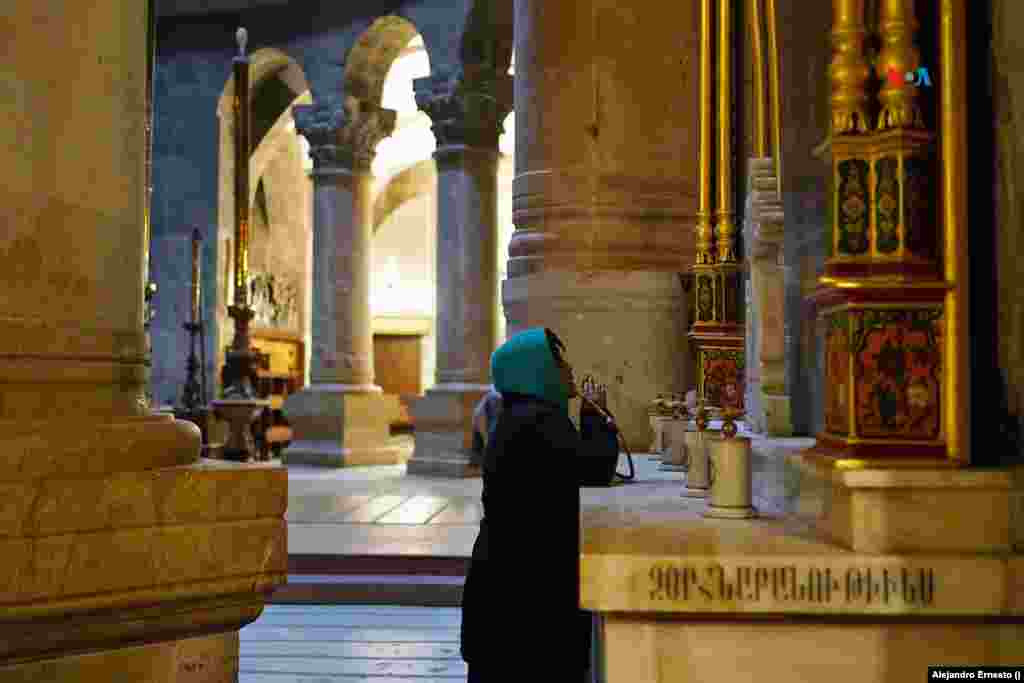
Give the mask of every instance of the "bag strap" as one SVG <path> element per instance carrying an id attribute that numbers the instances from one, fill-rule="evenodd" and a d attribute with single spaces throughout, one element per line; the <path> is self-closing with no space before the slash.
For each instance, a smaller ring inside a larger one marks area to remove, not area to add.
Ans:
<path id="1" fill-rule="evenodd" d="M 629 475 L 621 474 L 616 467 L 615 476 L 627 481 L 635 480 L 635 469 L 633 460 L 629 449 L 621 432 L 617 427 L 617 422 L 615 430 L 617 442 L 625 452 L 629 469 Z M 604 385 L 598 384 L 592 375 L 588 374 L 583 379 L 582 385 L 584 392 L 581 398 L 587 393 L 592 393 L 594 389 L 600 389 L 601 393 L 606 396 L 606 390 Z M 602 406 L 595 402 L 584 398 L 585 401 L 595 408 L 611 421 L 614 422 L 614 417 L 610 411 L 606 407 Z"/>

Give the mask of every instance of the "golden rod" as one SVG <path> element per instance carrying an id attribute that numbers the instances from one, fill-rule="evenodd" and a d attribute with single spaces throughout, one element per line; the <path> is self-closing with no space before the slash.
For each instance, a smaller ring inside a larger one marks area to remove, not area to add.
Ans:
<path id="1" fill-rule="evenodd" d="M 233 59 L 234 91 L 233 102 L 235 129 L 235 232 L 234 255 L 234 304 L 240 308 L 247 308 L 248 255 L 249 237 L 249 183 L 250 133 L 249 82 L 250 61 L 245 52 L 247 37 L 245 29 L 239 28 L 237 35 L 240 54 Z"/>
<path id="2" fill-rule="evenodd" d="M 765 11 L 767 31 L 767 59 L 769 79 L 771 115 L 772 119 L 771 131 L 774 163 L 779 197 L 782 197 L 782 168 L 781 107 L 780 56 L 777 39 L 777 16 L 775 0 L 766 0 L 766 7 Z"/>
<path id="3" fill-rule="evenodd" d="M 718 71 L 718 162 L 717 166 L 718 198 L 716 241 L 718 261 L 722 263 L 732 263 L 737 262 L 734 218 L 733 214 L 732 151 L 732 83 L 733 79 L 732 66 L 732 0 L 719 0 L 717 57 Z"/>
<path id="4" fill-rule="evenodd" d="M 871 69 L 864 54 L 866 31 L 864 24 L 864 11 L 865 0 L 833 0 L 833 24 L 832 28 L 833 56 L 829 71 L 832 84 L 831 104 L 832 108 L 831 135 L 837 135 L 868 132 L 868 117 L 867 110 L 868 98 L 866 87 L 870 77 Z"/>
<path id="5" fill-rule="evenodd" d="M 924 128 L 921 109 L 918 100 L 918 88 L 906 81 L 906 74 L 915 74 L 920 64 L 920 55 L 914 43 L 914 35 L 919 27 L 915 12 L 914 3 L 903 0 L 882 0 L 878 12 L 878 28 L 882 43 L 877 59 L 876 74 L 882 84 L 878 97 L 881 107 L 877 126 L 878 130 L 908 127 Z"/>
<path id="6" fill-rule="evenodd" d="M 713 262 L 712 245 L 713 236 L 711 195 L 712 187 L 712 131 L 714 123 L 714 117 L 712 93 L 712 0 L 701 0 L 700 108 L 699 197 L 698 219 L 696 232 L 697 242 L 697 265 L 707 265 Z"/>
<path id="7" fill-rule="evenodd" d="M 762 37 L 761 0 L 749 0 L 749 19 L 752 53 L 754 116 L 754 153 L 757 158 L 764 158 L 768 156 L 767 123 L 767 103 L 765 77 L 765 63 L 764 44 Z"/>
<path id="8" fill-rule="evenodd" d="M 156 10 L 155 0 L 147 0 L 147 48 L 145 110 L 145 143 L 143 217 L 144 236 L 143 240 L 144 258 L 142 282 L 144 293 L 148 290 L 151 271 L 151 209 L 153 189 L 152 157 L 153 135 L 153 74 L 155 58 Z"/>
<path id="9" fill-rule="evenodd" d="M 944 238 L 944 276 L 950 288 L 945 298 L 947 367 L 945 374 L 945 421 L 948 455 L 957 465 L 970 465 L 970 441 L 971 415 L 968 346 L 968 271 L 966 183 L 967 164 L 966 147 L 967 114 L 966 71 L 966 15 L 965 0 L 942 0 L 940 25 L 941 89 L 942 201 Z"/>
<path id="10" fill-rule="evenodd" d="M 200 250 L 201 236 L 197 227 L 193 232 L 191 245 L 192 249 L 192 258 L 191 265 L 192 269 L 191 278 L 191 294 L 190 298 L 191 306 L 191 322 L 194 326 L 199 323 L 201 313 L 200 309 L 201 299 L 201 254 Z"/>

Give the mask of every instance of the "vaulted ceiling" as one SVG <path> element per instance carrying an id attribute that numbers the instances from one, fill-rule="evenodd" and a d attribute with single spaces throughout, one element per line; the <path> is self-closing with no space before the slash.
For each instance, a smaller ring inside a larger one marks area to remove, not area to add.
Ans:
<path id="1" fill-rule="evenodd" d="M 251 7 L 287 4 L 289 0 L 156 0 L 157 12 L 159 16 L 170 16 L 229 12 L 233 12 Z"/>

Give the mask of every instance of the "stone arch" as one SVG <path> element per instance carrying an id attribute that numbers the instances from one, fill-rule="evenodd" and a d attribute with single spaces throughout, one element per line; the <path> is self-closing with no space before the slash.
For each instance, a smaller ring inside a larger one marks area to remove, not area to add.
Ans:
<path id="1" fill-rule="evenodd" d="M 250 54 L 250 102 L 254 101 L 269 79 L 276 78 L 297 97 L 310 89 L 304 72 L 299 64 L 288 54 L 276 48 L 263 48 Z M 230 117 L 234 92 L 234 80 L 232 75 L 228 79 L 223 92 L 218 102 L 217 113 L 220 118 Z"/>
<path id="2" fill-rule="evenodd" d="M 345 61 L 344 74 L 344 91 L 347 95 L 377 106 L 381 104 L 384 84 L 393 63 L 420 32 L 410 20 L 397 15 L 389 15 L 377 18 L 363 33 L 350 50 Z"/>
<path id="3" fill-rule="evenodd" d="M 431 159 L 426 159 L 409 167 L 392 177 L 386 186 L 379 194 L 374 204 L 373 221 L 374 233 L 385 223 L 390 215 L 400 206 L 411 199 L 435 190 L 437 179 L 435 162 Z"/>

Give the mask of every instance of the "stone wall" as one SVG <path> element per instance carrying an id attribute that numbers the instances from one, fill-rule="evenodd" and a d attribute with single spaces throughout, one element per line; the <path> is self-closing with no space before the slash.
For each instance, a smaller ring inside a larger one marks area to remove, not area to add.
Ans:
<path id="1" fill-rule="evenodd" d="M 971 158 L 971 174 L 981 186 L 971 188 L 970 203 L 972 251 L 976 232 L 981 232 L 987 221 L 977 212 L 988 210 L 988 197 L 993 196 L 991 223 L 995 228 L 986 236 L 976 259 L 972 253 L 972 287 L 980 290 L 971 299 L 977 309 L 972 317 L 972 331 L 977 324 L 977 350 L 973 375 L 975 432 L 984 431 L 986 435 L 978 438 L 975 453 L 993 449 L 981 441 L 1001 432 L 1003 456 L 1024 457 L 1024 441 L 1020 438 L 1024 416 L 1024 261 L 1020 258 L 1024 245 L 1024 189 L 1020 180 L 1024 167 L 1024 45 L 1019 38 L 1019 27 L 1024 25 L 1024 5 L 1016 0 L 990 0 L 990 24 L 972 27 L 971 39 L 980 40 L 983 32 L 991 35 L 990 49 L 973 51 L 980 70 L 987 66 L 991 75 L 985 84 L 991 91 L 991 110 L 985 106 L 983 98 L 971 96 L 968 118 L 991 116 L 994 125 L 970 123 L 972 150 L 988 142 L 995 148 L 989 164 Z M 986 321 L 981 315 L 991 311 L 991 288 L 994 284 L 996 295 L 995 319 Z M 995 372 L 985 371 L 994 346 L 997 368 Z M 976 72 L 969 63 L 968 73 L 972 83 Z M 977 135 L 991 140 L 972 139 Z M 995 269 L 989 267 L 990 260 L 994 260 Z"/>

